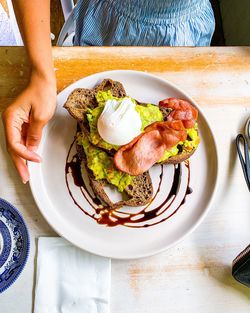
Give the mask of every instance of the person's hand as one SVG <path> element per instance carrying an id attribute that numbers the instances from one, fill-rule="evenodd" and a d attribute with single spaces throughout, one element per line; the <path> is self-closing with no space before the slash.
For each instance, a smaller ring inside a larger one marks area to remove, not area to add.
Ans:
<path id="1" fill-rule="evenodd" d="M 4 123 L 6 136 L 7 149 L 12 159 L 23 182 L 26 183 L 29 179 L 29 174 L 27 165 L 27 161 L 40 162 L 41 158 L 36 152 L 41 139 L 43 128 L 53 115 L 56 107 L 56 83 L 53 74 L 49 79 L 43 77 L 37 73 L 33 72 L 28 86 L 17 98 L 3 113 L 2 118 Z"/>

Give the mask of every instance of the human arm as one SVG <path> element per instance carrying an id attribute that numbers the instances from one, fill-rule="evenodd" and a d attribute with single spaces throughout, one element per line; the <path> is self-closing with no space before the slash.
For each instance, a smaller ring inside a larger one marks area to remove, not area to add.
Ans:
<path id="1" fill-rule="evenodd" d="M 53 65 L 50 35 L 50 0 L 34 0 L 30 1 L 24 0 L 14 0 L 13 4 L 15 12 L 29 59 L 31 67 L 30 78 L 27 86 L 14 102 L 10 104 L 3 114 L 3 120 L 5 128 L 7 148 L 22 180 L 25 184 L 29 179 L 29 174 L 26 161 L 41 162 L 40 158 L 36 153 L 42 134 L 42 129 L 54 113 L 56 100 L 56 83 Z"/>

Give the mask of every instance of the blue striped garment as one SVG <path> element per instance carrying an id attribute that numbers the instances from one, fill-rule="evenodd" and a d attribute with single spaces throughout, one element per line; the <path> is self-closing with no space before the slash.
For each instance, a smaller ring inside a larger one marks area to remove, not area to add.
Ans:
<path id="1" fill-rule="evenodd" d="M 214 14 L 209 0 L 78 0 L 77 4 L 74 11 L 74 15 L 76 26 L 74 45 L 87 46 L 209 46 L 211 41 L 215 26 Z"/>

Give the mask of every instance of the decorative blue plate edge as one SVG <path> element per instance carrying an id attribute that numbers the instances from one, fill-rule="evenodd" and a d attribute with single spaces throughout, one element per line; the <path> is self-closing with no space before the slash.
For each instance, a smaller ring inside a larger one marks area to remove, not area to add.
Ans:
<path id="1" fill-rule="evenodd" d="M 0 199 L 0 203 L 2 202 L 3 204 L 8 206 L 12 208 L 18 215 L 24 226 L 25 232 L 26 232 L 27 244 L 27 250 L 25 258 L 16 277 L 12 280 L 3 288 L 0 287 L 0 294 L 4 292 L 7 289 L 14 283 L 16 282 L 23 270 L 27 262 L 29 256 L 30 250 L 30 238 L 27 225 L 18 209 L 13 206 L 12 204 L 5 200 L 1 198 Z"/>

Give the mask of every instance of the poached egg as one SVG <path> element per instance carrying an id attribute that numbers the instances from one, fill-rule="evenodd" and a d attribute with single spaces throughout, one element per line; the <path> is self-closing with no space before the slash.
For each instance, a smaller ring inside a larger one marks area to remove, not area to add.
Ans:
<path id="1" fill-rule="evenodd" d="M 100 135 L 105 141 L 111 144 L 120 146 L 128 143 L 141 133 L 142 122 L 141 121 L 140 115 L 135 109 L 135 104 L 130 97 L 126 97 L 120 100 L 112 99 L 106 101 L 104 108 L 98 120 L 97 124 L 97 128 Z"/>

